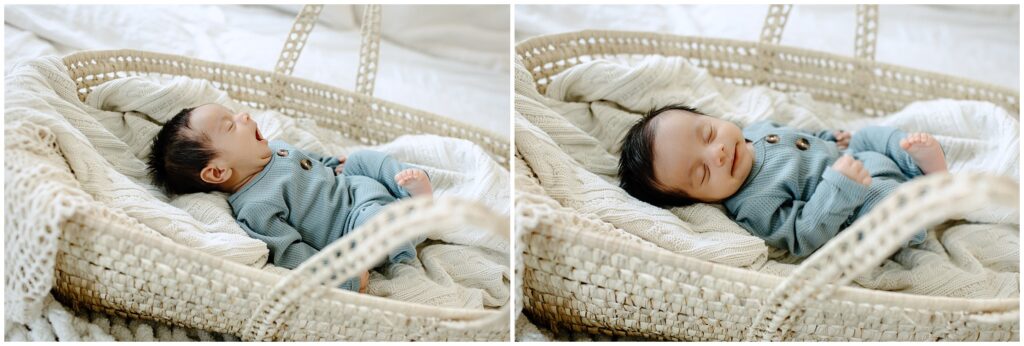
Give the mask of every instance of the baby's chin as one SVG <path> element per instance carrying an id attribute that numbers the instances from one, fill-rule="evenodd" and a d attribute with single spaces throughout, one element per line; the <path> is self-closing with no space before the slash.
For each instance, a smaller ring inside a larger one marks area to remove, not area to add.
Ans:
<path id="1" fill-rule="evenodd" d="M 260 149 L 259 151 L 259 155 L 257 155 L 258 159 L 262 162 L 264 163 L 269 162 L 270 159 L 273 154 L 268 145 L 264 144 Z"/>

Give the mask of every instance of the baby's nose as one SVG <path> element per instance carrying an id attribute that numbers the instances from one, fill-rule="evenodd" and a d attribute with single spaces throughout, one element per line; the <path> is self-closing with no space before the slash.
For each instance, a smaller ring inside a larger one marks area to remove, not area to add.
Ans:
<path id="1" fill-rule="evenodd" d="M 721 166 L 725 164 L 727 160 L 726 150 L 724 145 L 719 145 L 714 152 L 714 158 L 716 165 Z"/>

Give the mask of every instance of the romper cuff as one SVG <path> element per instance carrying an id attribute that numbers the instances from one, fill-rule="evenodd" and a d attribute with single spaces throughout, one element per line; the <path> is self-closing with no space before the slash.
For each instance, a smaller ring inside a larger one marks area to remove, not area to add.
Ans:
<path id="1" fill-rule="evenodd" d="M 333 156 L 323 162 L 326 166 L 332 168 L 336 168 L 340 163 L 340 161 L 337 156 Z"/>
<path id="2" fill-rule="evenodd" d="M 816 133 L 816 136 L 827 141 L 837 142 L 837 138 L 833 135 L 833 131 L 831 130 L 824 130 Z"/>

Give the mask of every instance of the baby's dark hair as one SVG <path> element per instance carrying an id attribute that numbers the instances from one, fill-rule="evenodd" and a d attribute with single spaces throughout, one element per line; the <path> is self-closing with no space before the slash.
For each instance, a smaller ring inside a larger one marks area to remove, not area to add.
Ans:
<path id="1" fill-rule="evenodd" d="M 154 139 L 148 161 L 148 168 L 149 174 L 153 181 L 166 192 L 173 195 L 201 192 L 207 192 L 216 190 L 216 186 L 200 179 L 200 172 L 215 156 L 215 151 L 209 146 L 210 140 L 205 134 L 198 131 L 188 131 L 191 113 L 195 108 L 186 108 L 167 121 Z"/>
<path id="2" fill-rule="evenodd" d="M 650 204 L 662 207 L 684 206 L 695 202 L 682 191 L 666 191 L 660 188 L 654 176 L 653 155 L 653 148 L 656 126 L 656 120 L 659 115 L 670 110 L 680 110 L 700 115 L 704 115 L 692 107 L 682 104 L 673 104 L 650 111 L 639 121 L 630 128 L 622 141 L 618 171 L 620 179 L 620 186 L 632 196 Z"/>

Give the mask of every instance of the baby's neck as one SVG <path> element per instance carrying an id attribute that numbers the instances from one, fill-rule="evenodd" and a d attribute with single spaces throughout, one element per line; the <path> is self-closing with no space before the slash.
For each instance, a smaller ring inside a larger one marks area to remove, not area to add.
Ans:
<path id="1" fill-rule="evenodd" d="M 254 170 L 247 172 L 238 171 L 239 174 L 229 179 L 221 185 L 222 190 L 231 193 L 235 193 L 242 189 L 243 187 L 261 173 L 266 166 L 264 165 Z"/>

